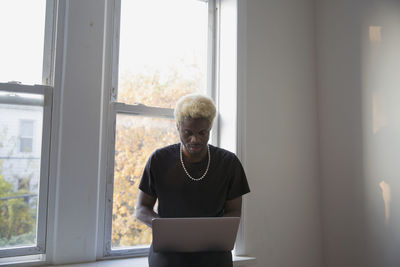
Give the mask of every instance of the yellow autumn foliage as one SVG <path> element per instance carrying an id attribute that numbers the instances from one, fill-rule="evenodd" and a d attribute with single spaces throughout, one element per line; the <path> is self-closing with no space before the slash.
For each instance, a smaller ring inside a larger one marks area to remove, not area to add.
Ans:
<path id="1" fill-rule="evenodd" d="M 112 247 L 127 247 L 141 245 L 151 244 L 151 229 L 134 218 L 139 183 L 147 160 L 153 151 L 164 146 L 178 142 L 179 139 L 174 120 L 166 118 L 160 118 L 118 114 L 116 126 L 116 137 L 114 179 L 113 213 L 112 220 Z M 161 82 L 159 72 L 134 75 L 127 74 L 120 80 L 118 102 L 129 104 L 141 103 L 150 106 L 174 108 L 176 101 L 182 96 L 186 94 L 199 91 L 201 74 L 189 79 L 182 78 L 177 71 L 172 71 L 166 80 Z"/>

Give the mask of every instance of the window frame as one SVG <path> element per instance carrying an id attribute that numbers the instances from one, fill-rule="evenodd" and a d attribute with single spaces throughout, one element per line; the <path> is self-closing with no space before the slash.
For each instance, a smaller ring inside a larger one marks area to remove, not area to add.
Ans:
<path id="1" fill-rule="evenodd" d="M 113 37 L 112 46 L 111 88 L 109 90 L 109 96 L 107 125 L 109 125 L 107 135 L 107 145 L 106 188 L 105 197 L 106 201 L 105 208 L 104 235 L 103 257 L 138 256 L 147 256 L 149 246 L 138 246 L 120 249 L 112 249 L 112 216 L 113 200 L 114 178 L 115 150 L 116 126 L 116 120 L 118 114 L 136 115 L 150 117 L 154 117 L 174 119 L 174 109 L 147 106 L 142 104 L 128 104 L 117 102 L 118 90 L 119 35 L 120 31 L 121 5 L 121 0 L 113 0 L 113 27 L 111 35 Z M 218 26 L 217 22 L 218 20 L 219 0 L 197 0 L 208 3 L 208 27 L 207 60 L 207 85 L 206 92 L 215 102 L 218 108 L 217 76 L 218 62 L 217 58 L 218 52 Z M 214 120 L 213 130 L 210 137 L 212 143 L 218 146 L 219 115 Z"/>
<path id="2" fill-rule="evenodd" d="M 28 85 L 10 82 L 0 82 L 0 91 L 19 93 L 25 93 L 43 95 L 43 102 L 41 106 L 43 107 L 42 138 L 41 146 L 40 177 L 39 184 L 36 229 L 37 237 L 35 246 L 30 246 L 7 248 L 0 248 L 0 257 L 7 261 L 16 257 L 43 257 L 46 253 L 46 249 L 48 234 L 48 227 L 49 223 L 48 218 L 50 170 L 50 162 L 52 127 L 54 94 L 55 59 L 56 51 L 57 21 L 59 4 L 59 0 L 46 0 L 43 55 L 42 72 L 42 84 Z M 34 143 L 32 148 L 34 151 Z"/>
<path id="3" fill-rule="evenodd" d="M 43 114 L 42 137 L 40 173 L 37 219 L 36 229 L 37 231 L 37 242 L 36 246 L 31 246 L 7 248 L 0 249 L 0 257 L 10 257 L 30 255 L 40 254 L 44 254 L 46 250 L 47 213 L 48 184 L 49 180 L 49 169 L 50 151 L 51 117 L 52 110 L 53 88 L 49 86 L 41 85 L 26 85 L 7 83 L 0 83 L 0 92 L 26 93 L 33 94 L 42 95 L 44 96 L 43 105 Z M 22 101 L 20 104 L 24 104 Z"/>

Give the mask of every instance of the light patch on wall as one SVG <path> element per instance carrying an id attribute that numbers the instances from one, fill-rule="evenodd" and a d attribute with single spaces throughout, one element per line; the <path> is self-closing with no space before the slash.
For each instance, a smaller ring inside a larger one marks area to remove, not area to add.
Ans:
<path id="1" fill-rule="evenodd" d="M 388 223 L 390 218 L 390 212 L 391 194 L 391 188 L 389 184 L 384 181 L 379 182 L 379 186 L 381 190 L 385 208 L 385 223 Z"/>
<path id="2" fill-rule="evenodd" d="M 372 101 L 372 114 L 373 126 L 372 124 L 374 134 L 376 133 L 383 127 L 387 124 L 387 120 L 385 111 L 384 110 L 385 105 L 384 105 L 381 91 L 375 91 L 373 92 Z"/>
<path id="3" fill-rule="evenodd" d="M 371 43 L 380 43 L 382 40 L 382 36 L 381 31 L 382 33 L 382 27 L 380 26 L 370 26 L 369 29 L 369 39 Z"/>

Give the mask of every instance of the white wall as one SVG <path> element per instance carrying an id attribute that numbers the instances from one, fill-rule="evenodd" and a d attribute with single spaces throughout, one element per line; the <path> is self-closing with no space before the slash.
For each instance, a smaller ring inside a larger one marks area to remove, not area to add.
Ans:
<path id="1" fill-rule="evenodd" d="M 376 266 L 383 267 L 400 265 L 400 255 L 398 251 L 400 243 L 400 215 L 398 211 L 400 202 L 398 193 L 400 189 L 399 171 L 400 131 L 400 96 L 399 92 L 400 77 L 398 73 L 400 66 L 400 1 L 380 0 L 340 0 L 334 1 L 322 0 L 317 2 L 316 10 L 319 105 L 321 171 L 322 191 L 324 267 Z"/>
<path id="2" fill-rule="evenodd" d="M 273 0 L 269 1 L 253 0 L 247 2 L 246 52 L 247 66 L 245 87 L 246 91 L 246 115 L 245 164 L 252 192 L 246 197 L 245 226 L 246 247 L 249 254 L 256 257 L 258 266 L 277 267 L 281 266 L 312 267 L 321 266 L 321 239 L 320 204 L 318 167 L 317 102 L 314 35 L 314 0 Z"/>

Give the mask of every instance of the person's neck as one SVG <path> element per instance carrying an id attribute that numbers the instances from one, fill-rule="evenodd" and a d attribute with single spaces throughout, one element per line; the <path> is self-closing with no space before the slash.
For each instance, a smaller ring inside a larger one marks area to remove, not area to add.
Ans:
<path id="1" fill-rule="evenodd" d="M 205 158 L 207 155 L 207 150 L 203 151 L 202 153 L 196 156 L 192 155 L 191 155 L 185 148 L 183 152 L 184 158 L 184 160 L 190 163 L 195 163 L 200 162 L 205 159 Z"/>

